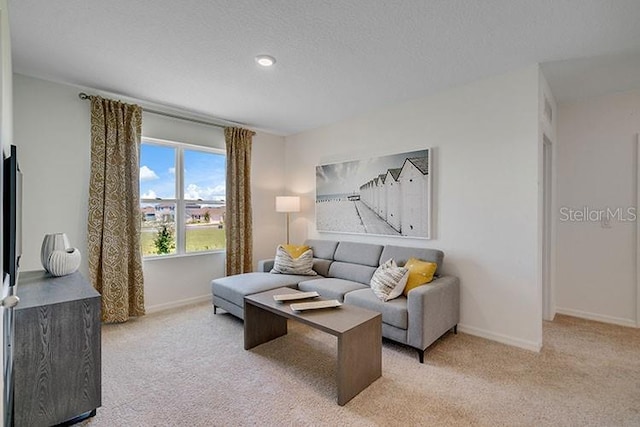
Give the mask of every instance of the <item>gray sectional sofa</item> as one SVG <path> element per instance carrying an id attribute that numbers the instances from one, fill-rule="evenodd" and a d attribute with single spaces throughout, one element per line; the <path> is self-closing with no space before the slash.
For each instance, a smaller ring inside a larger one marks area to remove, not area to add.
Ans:
<path id="1" fill-rule="evenodd" d="M 411 257 L 437 263 L 440 272 L 444 255 L 440 250 L 398 246 L 326 240 L 309 240 L 304 243 L 312 248 L 314 255 L 314 269 L 319 276 L 301 276 L 269 273 L 273 265 L 273 259 L 259 262 L 260 271 L 215 279 L 211 283 L 212 287 L 214 314 L 219 307 L 243 320 L 244 296 L 281 287 L 288 287 L 305 291 L 316 291 L 323 297 L 376 311 L 382 314 L 382 335 L 386 338 L 413 347 L 418 351 L 420 362 L 423 363 L 424 352 L 428 346 L 449 330 L 456 332 L 459 319 L 459 280 L 452 276 L 438 276 L 430 284 L 413 289 L 408 294 L 386 302 L 379 300 L 368 285 L 378 265 L 392 258 L 401 266 Z"/>

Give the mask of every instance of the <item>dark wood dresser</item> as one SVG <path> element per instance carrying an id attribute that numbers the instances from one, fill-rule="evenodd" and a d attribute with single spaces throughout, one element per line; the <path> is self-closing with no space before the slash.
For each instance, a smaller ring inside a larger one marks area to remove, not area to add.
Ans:
<path id="1" fill-rule="evenodd" d="M 79 272 L 63 277 L 54 277 L 43 271 L 20 272 L 18 287 L 19 304 L 15 308 L 14 363 L 14 426 L 51 426 L 83 416 L 95 415 L 95 411 L 101 404 L 101 348 L 100 295 Z"/>

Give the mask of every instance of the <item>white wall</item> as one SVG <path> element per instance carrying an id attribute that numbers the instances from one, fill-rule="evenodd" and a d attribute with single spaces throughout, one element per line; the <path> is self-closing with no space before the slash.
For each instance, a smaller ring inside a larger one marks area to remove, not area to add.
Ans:
<path id="1" fill-rule="evenodd" d="M 39 253 L 43 237 L 46 233 L 66 232 L 71 244 L 78 247 L 83 255 L 81 270 L 88 278 L 88 266 L 86 258 L 86 227 L 90 149 L 90 115 L 86 104 L 77 98 L 77 91 L 72 88 L 14 74 L 14 91 L 15 141 L 18 146 L 20 166 L 23 173 L 23 247 L 22 270 L 41 269 Z"/>
<path id="2" fill-rule="evenodd" d="M 636 206 L 638 190 L 636 180 L 636 140 L 640 127 L 640 91 L 630 91 L 559 105 L 558 136 L 558 207 L 601 209 Z M 636 264 L 636 222 L 611 221 L 608 227 L 596 222 L 562 222 L 560 214 L 558 226 L 557 312 L 635 327 L 638 323 Z"/>
<path id="3" fill-rule="evenodd" d="M 539 168 L 538 97 L 539 78 L 538 66 L 522 70 L 482 80 L 426 98 L 383 109 L 333 125 L 286 138 L 287 182 L 292 192 L 303 196 L 303 211 L 293 222 L 293 241 L 300 242 L 308 237 L 329 238 L 430 247 L 445 250 L 444 272 L 461 278 L 461 329 L 467 332 L 536 351 L 542 344 L 541 293 L 538 274 L 538 190 Z M 317 233 L 315 229 L 315 165 L 419 149 L 433 147 L 434 240 L 423 240 Z"/>
<path id="4" fill-rule="evenodd" d="M 9 152 L 9 147 L 13 142 L 13 119 L 12 96 L 12 76 L 11 53 L 11 45 L 9 27 L 9 23 L 6 0 L 0 0 L 0 153 L 4 153 Z M 3 375 L 0 375 L 0 427 L 4 425 L 5 410 L 4 405 L 4 363 L 3 365 Z M 0 349 L 4 349 L 4 318 L 3 309 L 0 309 Z M 0 270 L 4 271 L 2 263 L 3 257 L 3 233 L 0 233 Z M 2 273 L 3 277 L 2 286 L 2 297 L 8 296 L 9 291 L 9 283 L 4 283 L 4 273 Z M 2 164 L 0 164 L 0 188 L 2 188 L 3 174 Z M 2 209 L 0 209 L 0 225 L 2 222 Z M 2 193 L 0 191 L 0 206 L 2 206 Z"/>
<path id="5" fill-rule="evenodd" d="M 539 174 L 540 178 L 539 187 L 539 260 L 538 266 L 540 274 L 539 282 L 543 298 L 542 316 L 546 320 L 553 320 L 556 308 L 557 254 L 557 153 L 557 129 L 558 113 L 557 104 L 544 74 L 540 70 L 539 79 L 538 118 L 539 122 L 538 130 L 539 150 Z M 550 225 L 549 272 L 548 276 L 549 283 L 545 285 L 543 266 L 544 248 L 544 179 L 543 146 L 545 137 L 551 142 L 551 187 L 550 208 L 551 212 Z M 546 102 L 551 106 L 551 118 L 549 118 L 545 110 Z"/>
<path id="6" fill-rule="evenodd" d="M 79 88 L 14 74 L 15 140 L 19 146 L 21 166 L 24 174 L 24 198 L 23 205 L 24 245 L 23 270 L 40 269 L 39 251 L 44 233 L 65 232 L 73 245 L 77 246 L 84 255 L 81 270 L 88 277 L 88 265 L 86 259 L 86 225 L 90 153 L 90 124 L 89 103 L 78 98 Z M 224 275 L 224 253 L 144 261 L 145 297 L 148 312 L 186 302 L 210 298 L 210 279 Z M 283 138 L 259 132 L 254 138 L 252 163 L 254 224 L 254 258 L 258 259 L 272 256 L 276 244 L 284 239 L 284 226 L 279 215 L 274 212 L 274 198 L 284 187 Z M 224 148 L 224 139 L 221 129 L 145 113 L 143 117 L 143 135 L 151 137 Z"/>
<path id="7" fill-rule="evenodd" d="M 285 214 L 275 212 L 275 197 L 285 194 L 285 160 L 284 153 L 285 141 L 283 137 L 262 132 L 258 132 L 253 138 L 252 161 L 252 190 L 253 224 L 254 235 L 253 242 L 254 268 L 257 269 L 257 262 L 262 259 L 269 259 L 275 256 L 276 246 L 286 241 L 286 229 Z"/>
<path id="8" fill-rule="evenodd" d="M 13 137 L 13 124 L 12 93 L 13 89 L 12 84 L 12 71 L 11 46 L 8 9 L 6 0 L 0 0 L 0 65 L 1 69 L 0 84 L 0 94 L 1 98 L 0 109 L 0 136 L 4 152 L 8 154 Z"/>

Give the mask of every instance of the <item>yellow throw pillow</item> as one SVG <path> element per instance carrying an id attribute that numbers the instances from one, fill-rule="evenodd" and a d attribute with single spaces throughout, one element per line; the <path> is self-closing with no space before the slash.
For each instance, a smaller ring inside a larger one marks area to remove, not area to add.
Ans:
<path id="1" fill-rule="evenodd" d="M 304 245 L 300 246 L 287 244 L 282 244 L 284 245 L 281 245 L 292 258 L 295 259 L 299 258 L 305 252 L 310 249 L 310 247 Z"/>
<path id="2" fill-rule="evenodd" d="M 404 267 L 409 270 L 409 276 L 403 293 L 406 297 L 409 291 L 417 287 L 428 283 L 432 281 L 438 265 L 435 263 L 423 261 L 415 258 L 410 258 L 406 263 Z"/>

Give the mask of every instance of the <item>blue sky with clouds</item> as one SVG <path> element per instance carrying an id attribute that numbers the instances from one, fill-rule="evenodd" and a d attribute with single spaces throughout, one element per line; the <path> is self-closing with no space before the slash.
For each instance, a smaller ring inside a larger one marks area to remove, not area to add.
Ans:
<path id="1" fill-rule="evenodd" d="M 184 198 L 190 200 L 225 200 L 225 155 L 184 149 L 184 164 L 185 168 L 184 181 Z M 141 198 L 153 199 L 157 198 L 172 199 L 176 197 L 175 184 L 175 157 L 176 149 L 172 147 L 142 143 L 140 155 L 140 194 Z"/>

